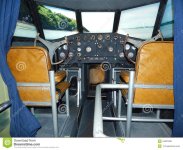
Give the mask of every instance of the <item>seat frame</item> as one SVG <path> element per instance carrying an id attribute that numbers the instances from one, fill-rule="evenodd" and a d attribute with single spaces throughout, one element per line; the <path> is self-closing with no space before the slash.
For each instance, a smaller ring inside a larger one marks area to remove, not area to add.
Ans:
<path id="1" fill-rule="evenodd" d="M 137 88 L 150 89 L 166 89 L 173 90 L 173 85 L 155 85 L 139 84 L 135 84 L 135 71 L 133 70 L 129 70 L 129 83 L 127 84 L 101 84 L 96 87 L 95 105 L 94 114 L 94 120 L 93 133 L 94 137 L 106 137 L 106 136 L 103 132 L 103 120 L 122 121 L 127 121 L 126 130 L 125 136 L 130 137 L 131 129 L 131 123 L 132 121 L 145 122 L 173 122 L 173 119 L 160 119 L 159 116 L 159 112 L 156 118 L 142 118 L 133 117 L 132 119 L 132 112 L 133 108 L 143 108 L 145 104 L 133 104 L 134 92 L 134 90 Z M 127 116 L 125 117 L 121 117 L 121 101 L 122 95 L 121 97 L 121 92 L 119 92 L 118 109 L 118 117 L 103 117 L 102 114 L 102 109 L 101 90 L 103 89 L 110 89 L 115 90 L 128 89 L 128 93 L 127 110 Z M 161 109 L 174 109 L 174 105 L 150 105 L 154 108 Z"/>
<path id="2" fill-rule="evenodd" d="M 49 73 L 49 81 L 51 82 L 45 83 L 31 83 L 25 82 L 27 83 L 19 82 L 18 81 L 17 86 L 24 87 L 50 87 L 50 92 L 51 98 L 50 102 L 35 102 L 23 101 L 26 106 L 35 106 L 33 107 L 40 106 L 51 106 L 52 108 L 53 125 L 54 132 L 54 136 L 57 137 L 58 137 L 58 120 L 57 105 L 56 94 L 55 79 L 55 75 L 54 71 L 50 70 Z M 66 106 L 67 116 L 69 116 L 69 93 L 67 88 L 66 93 Z M 31 109 L 32 113 L 34 110 L 32 107 Z"/>

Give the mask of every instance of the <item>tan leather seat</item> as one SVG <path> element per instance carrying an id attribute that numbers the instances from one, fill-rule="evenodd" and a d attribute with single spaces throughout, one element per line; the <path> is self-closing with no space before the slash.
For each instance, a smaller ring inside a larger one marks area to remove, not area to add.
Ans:
<path id="1" fill-rule="evenodd" d="M 51 70 L 51 66 L 50 59 L 48 55 L 48 53 L 44 48 L 38 47 L 34 47 L 22 46 L 20 47 L 12 47 L 8 53 L 7 57 L 7 61 L 12 73 L 14 76 L 17 82 L 24 83 L 49 83 L 49 70 Z M 23 101 L 36 102 L 50 102 L 51 97 L 50 94 L 50 88 L 48 87 L 41 87 L 43 86 L 37 87 L 23 87 L 19 86 L 18 89 L 20 96 Z M 55 81 L 58 82 L 62 81 L 65 77 L 66 75 L 65 71 L 63 71 L 55 73 Z M 62 82 L 64 83 L 59 83 L 57 84 L 57 88 L 59 88 L 61 92 L 65 92 L 66 88 L 67 90 L 70 84 L 66 82 Z M 64 93 L 62 93 L 56 92 L 56 96 L 57 100 L 59 99 L 59 95 Z"/>
<path id="2" fill-rule="evenodd" d="M 120 76 L 120 77 L 122 80 L 123 81 L 127 83 L 129 82 L 129 72 L 127 71 L 121 71 Z"/>
<path id="3" fill-rule="evenodd" d="M 173 85 L 173 42 L 151 42 L 143 45 L 138 51 L 136 62 L 135 71 L 136 71 L 135 76 L 135 83 L 138 84 L 159 85 Z M 134 104 L 156 104 L 169 105 L 173 105 L 174 103 L 173 90 L 163 89 L 141 89 L 137 88 L 134 92 Z M 122 71 L 120 75 L 120 76 L 124 82 L 128 83 L 129 81 L 129 77 L 127 72 Z M 127 92 L 128 91 L 124 90 L 122 92 L 123 96 L 126 96 Z"/>
<path id="4" fill-rule="evenodd" d="M 96 65 L 98 66 L 95 66 L 91 68 L 90 67 L 89 74 L 89 83 L 95 85 L 95 84 L 99 84 L 103 82 L 104 82 L 105 78 L 105 71 L 103 70 L 102 69 L 100 65 Z"/>

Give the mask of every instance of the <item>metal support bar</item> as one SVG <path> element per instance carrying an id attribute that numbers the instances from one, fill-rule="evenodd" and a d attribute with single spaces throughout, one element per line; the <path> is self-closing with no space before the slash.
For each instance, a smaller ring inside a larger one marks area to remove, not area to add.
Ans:
<path id="1" fill-rule="evenodd" d="M 118 96 L 119 94 L 118 99 L 118 117 L 122 116 L 121 115 L 121 111 L 122 99 L 121 91 L 119 89 Z"/>
<path id="2" fill-rule="evenodd" d="M 160 105 L 148 104 L 133 104 L 133 108 L 142 108 L 146 105 L 146 106 L 150 106 L 155 109 L 174 109 L 174 106 L 172 105 Z"/>
<path id="3" fill-rule="evenodd" d="M 128 137 L 130 136 L 131 124 L 132 121 L 142 121 L 143 123 L 144 118 L 132 118 L 132 109 L 134 106 L 138 107 L 138 105 L 134 105 L 133 102 L 133 93 L 135 88 L 154 89 L 168 89 L 172 90 L 174 86 L 170 85 L 150 85 L 134 84 L 134 81 L 135 71 L 130 71 L 130 75 L 129 84 L 103 84 L 97 85 L 96 90 L 95 100 L 94 117 L 93 133 L 94 137 L 103 137 L 107 136 L 103 133 L 103 119 L 109 119 L 118 121 L 122 121 L 127 120 L 126 135 Z M 128 89 L 128 97 L 127 114 L 127 118 L 118 118 L 102 117 L 102 110 L 101 93 L 101 89 L 114 89 L 112 90 L 121 89 Z M 145 118 L 148 119 L 144 122 L 173 122 L 173 119 L 157 119 L 149 118 L 151 119 Z M 175 107 L 171 105 L 164 106 L 162 105 L 152 105 L 156 108 L 161 108 L 161 106 L 162 106 L 162 109 L 172 109 Z M 142 108 L 141 106 L 140 108 Z"/>
<path id="4" fill-rule="evenodd" d="M 66 103 L 67 115 L 68 117 L 70 115 L 70 111 L 69 107 L 70 109 L 69 104 L 69 90 L 67 88 L 66 93 Z"/>
<path id="5" fill-rule="evenodd" d="M 33 115 L 35 114 L 34 109 L 34 107 L 31 107 L 31 111 Z"/>
<path id="6" fill-rule="evenodd" d="M 164 89 L 173 90 L 173 85 L 158 85 L 144 84 L 134 84 L 134 88 L 138 88 L 149 89 Z"/>
<path id="7" fill-rule="evenodd" d="M 55 77 L 54 72 L 55 71 L 49 71 L 50 82 L 51 88 L 51 97 L 52 109 L 53 121 L 54 135 L 56 137 L 58 137 L 58 120 L 57 111 L 56 98 L 56 94 L 55 90 L 56 92 L 55 85 L 55 80 L 54 75 Z"/>
<path id="8" fill-rule="evenodd" d="M 96 89 L 95 102 L 94 115 L 94 119 L 93 134 L 94 137 L 106 137 L 105 133 L 104 135 L 103 132 L 103 125 L 102 112 L 102 108 L 101 93 L 101 89 L 127 89 L 129 86 L 126 84 L 99 84 L 101 85 L 97 85 Z"/>
<path id="9" fill-rule="evenodd" d="M 30 82 L 31 83 L 24 82 L 26 83 L 23 82 L 19 83 L 18 81 L 17 86 L 24 87 L 50 87 L 50 83 L 32 83 Z"/>
<path id="10" fill-rule="evenodd" d="M 132 111 L 133 98 L 134 88 L 134 83 L 135 71 L 130 71 L 129 85 L 128 94 L 128 100 L 127 104 L 128 102 L 127 109 L 127 119 L 126 132 L 126 136 L 129 137 L 130 135 L 131 129 L 131 125 Z"/>
<path id="11" fill-rule="evenodd" d="M 78 73 L 78 80 L 77 87 L 78 91 L 77 98 L 77 106 L 78 108 L 80 104 L 81 94 L 81 68 L 79 68 Z"/>
<path id="12" fill-rule="evenodd" d="M 79 68 L 79 75 L 80 81 L 79 79 L 80 91 L 79 100 L 83 99 L 82 98 L 82 89 L 81 82 L 82 78 L 81 75 L 82 77 L 81 72 L 81 68 Z"/>
<path id="13" fill-rule="evenodd" d="M 173 122 L 173 119 L 159 119 L 149 118 L 145 117 L 147 118 L 143 117 L 144 118 L 140 117 L 134 117 L 130 119 L 132 120 L 130 121 L 137 122 Z M 125 117 L 119 117 L 121 118 L 113 117 L 102 117 L 103 120 L 118 121 L 127 121 L 127 118 Z"/>
<path id="14" fill-rule="evenodd" d="M 160 119 L 160 109 L 157 109 L 156 116 L 157 119 Z"/>

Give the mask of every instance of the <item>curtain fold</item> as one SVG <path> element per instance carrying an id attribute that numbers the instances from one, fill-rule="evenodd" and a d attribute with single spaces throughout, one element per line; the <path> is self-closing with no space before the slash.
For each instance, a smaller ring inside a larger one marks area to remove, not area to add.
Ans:
<path id="1" fill-rule="evenodd" d="M 20 0 L 0 0 L 0 72 L 2 77 L 8 88 L 9 96 L 10 100 L 12 104 L 10 114 L 11 119 L 10 128 L 10 133 L 12 137 L 34 137 L 40 127 L 40 125 L 38 121 L 37 120 L 22 102 L 20 99 L 17 89 L 16 82 L 13 76 L 12 75 L 10 70 L 7 64 L 7 59 L 6 57 L 11 45 L 11 41 L 15 30 L 16 24 L 18 17 L 20 5 Z"/>
<path id="2" fill-rule="evenodd" d="M 176 137 L 183 137 L 183 58 L 182 60 L 183 54 L 183 13 L 183 0 L 174 0 L 174 41 L 174 92 L 175 106 L 174 119 L 173 136 Z"/>

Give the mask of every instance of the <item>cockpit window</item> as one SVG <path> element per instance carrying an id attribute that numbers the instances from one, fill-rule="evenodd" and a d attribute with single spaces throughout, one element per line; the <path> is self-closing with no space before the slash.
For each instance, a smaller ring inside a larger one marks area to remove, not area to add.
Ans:
<path id="1" fill-rule="evenodd" d="M 84 31 L 85 32 L 99 33 L 103 33 L 112 32 L 113 28 L 114 16 L 114 12 L 82 12 L 82 20 Z"/>
<path id="2" fill-rule="evenodd" d="M 174 23 L 173 14 L 173 0 L 168 0 L 164 15 L 163 19 L 162 20 L 161 27 L 160 29 L 162 33 L 164 38 L 173 38 L 173 27 Z"/>
<path id="3" fill-rule="evenodd" d="M 30 12 L 25 2 L 25 0 L 22 0 L 21 3 L 19 15 L 18 20 L 16 27 L 16 29 L 14 35 L 14 36 L 21 37 L 35 38 L 37 33 L 36 27 L 34 26 L 32 18 L 30 14 Z"/>
<path id="4" fill-rule="evenodd" d="M 46 39 L 56 39 L 61 38 L 65 36 L 71 35 L 77 33 L 77 26 L 76 19 L 76 15 L 74 11 L 71 11 L 59 8 L 52 7 L 44 5 L 39 5 L 38 8 L 38 13 L 39 13 L 43 28 L 43 29 L 45 36 Z"/>
<path id="5" fill-rule="evenodd" d="M 153 4 L 136 8 L 131 9 L 123 11 L 121 13 L 120 21 L 118 29 L 118 33 L 126 35 L 127 34 L 129 34 L 129 36 L 138 38 L 143 39 L 147 39 L 151 38 L 157 15 L 157 14 L 159 7 L 159 3 L 154 3 L 156 4 Z"/>

